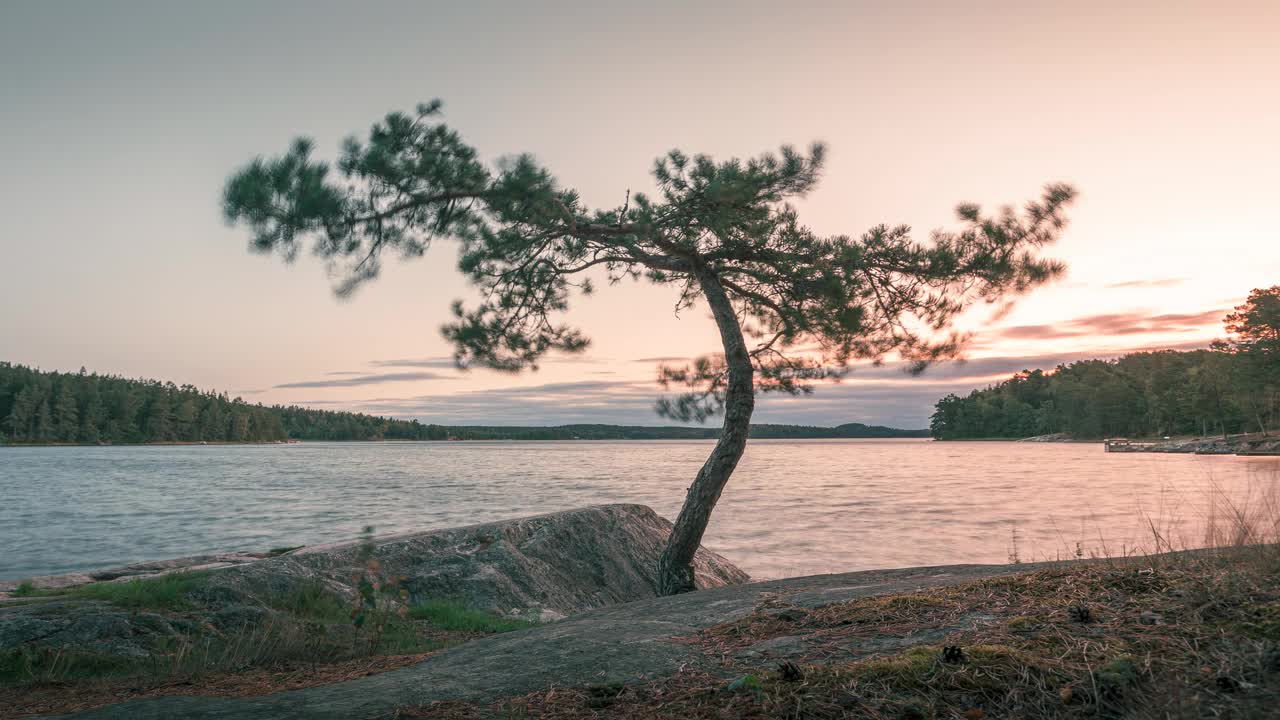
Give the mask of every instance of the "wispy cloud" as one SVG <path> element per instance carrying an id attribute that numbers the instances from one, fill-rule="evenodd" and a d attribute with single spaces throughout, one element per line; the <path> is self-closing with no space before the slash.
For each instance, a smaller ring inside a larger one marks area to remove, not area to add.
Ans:
<path id="1" fill-rule="evenodd" d="M 568 355 L 561 354 L 545 356 L 539 360 L 539 364 L 605 364 L 613 362 L 609 359 L 588 355 Z"/>
<path id="2" fill-rule="evenodd" d="M 1068 352 L 994 356 L 934 365 L 918 378 L 905 374 L 902 364 L 857 365 L 843 382 L 818 386 L 812 396 L 796 397 L 763 394 L 757 401 L 756 422 L 825 425 L 859 422 L 909 428 L 926 427 L 935 402 L 949 393 L 963 394 L 1001 381 L 1024 369 L 1048 369 L 1082 359 L 1107 358 L 1144 349 L 1197 349 L 1206 346 L 1204 340 L 1147 347 L 1108 347 L 1095 345 Z M 445 393 L 398 398 L 385 395 L 357 401 L 324 400 L 298 403 L 454 425 L 555 425 L 571 423 L 609 423 L 639 425 L 670 424 L 653 412 L 654 402 L 664 393 L 654 380 L 603 376 L 601 371 L 581 380 L 486 389 L 470 390 L 451 384 Z M 1195 322 L 1200 314 L 1142 316 L 1148 324 Z M 291 387 L 322 387 L 376 384 L 356 377 L 324 381 L 325 385 L 294 383 Z M 386 378 L 443 379 L 428 372 L 370 376 L 381 382 L 392 382 Z M 1119 321 L 1090 318 L 1096 325 Z"/>
<path id="3" fill-rule="evenodd" d="M 1182 284 L 1186 281 L 1186 278 L 1178 277 L 1167 278 L 1125 281 L 1107 284 L 1104 287 L 1109 289 L 1153 287 L 1170 287 Z"/>
<path id="4" fill-rule="evenodd" d="M 653 412 L 654 403 L 664 391 L 652 380 L 626 380 L 601 378 L 513 387 L 464 391 L 399 399 L 386 397 L 350 403 L 351 409 L 375 414 L 418 419 L 442 424 L 513 425 L 548 425 L 576 423 L 668 424 Z M 760 397 L 756 421 L 832 425 L 848 422 L 880 423 L 914 428 L 925 427 L 933 402 L 950 392 L 962 392 L 994 382 L 1037 362 L 1046 362 L 1050 368 L 1062 358 L 1055 356 L 1020 358 L 994 358 L 935 366 L 923 377 L 909 377 L 898 366 L 857 367 L 843 384 L 823 384 L 813 396 L 795 399 L 771 395 Z"/>
<path id="5" fill-rule="evenodd" d="M 1199 313 L 1154 315 L 1140 311 L 1093 315 L 1055 323 L 1014 326 L 998 329 L 994 332 L 1004 339 L 1030 339 L 1035 340 L 1090 336 L 1115 336 L 1196 331 L 1220 323 L 1226 311 L 1218 309 Z"/>
<path id="6" fill-rule="evenodd" d="M 369 362 L 369 366 L 390 368 L 397 367 L 432 368 L 450 369 L 457 367 L 452 357 L 442 356 L 433 357 L 414 359 L 373 360 Z"/>
<path id="7" fill-rule="evenodd" d="M 654 357 L 649 357 L 633 359 L 631 362 L 636 363 L 664 363 L 689 362 L 690 358 L 682 356 L 656 356 Z"/>
<path id="8" fill-rule="evenodd" d="M 422 368 L 445 369 L 458 369 L 455 360 L 449 356 L 436 356 L 432 357 L 379 360 L 369 361 L 370 366 L 380 368 Z M 609 360 L 586 355 L 562 355 L 549 355 L 539 359 L 538 364 L 542 365 L 553 364 L 601 364 L 610 362 Z"/>
<path id="9" fill-rule="evenodd" d="M 407 372 L 365 375 L 324 380 L 317 380 L 285 383 L 272 386 L 276 389 L 322 388 L 335 387 L 350 387 L 399 382 L 431 380 L 456 380 L 457 378 L 449 376 L 443 376 L 437 373 L 420 371 L 416 372 Z"/>

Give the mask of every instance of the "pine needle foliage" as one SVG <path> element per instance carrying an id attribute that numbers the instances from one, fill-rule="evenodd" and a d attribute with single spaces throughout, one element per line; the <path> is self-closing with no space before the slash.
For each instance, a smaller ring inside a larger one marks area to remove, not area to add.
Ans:
<path id="1" fill-rule="evenodd" d="M 657 401 L 658 413 L 677 420 L 701 422 L 723 413 L 723 432 L 691 486 L 658 566 L 658 592 L 670 594 L 696 589 L 692 560 L 720 495 L 745 450 L 756 393 L 807 394 L 818 382 L 840 378 L 853 360 L 900 358 L 916 373 L 935 361 L 956 357 L 965 339 L 949 327 L 957 316 L 976 302 L 992 303 L 1019 294 L 1062 274 L 1065 266 L 1040 254 L 1063 230 L 1075 189 L 1054 183 L 1019 212 L 1009 207 L 989 215 L 973 203 L 958 206 L 959 230 L 936 230 L 923 242 L 905 225 L 877 225 L 859 236 L 818 234 L 803 224 L 791 202 L 816 188 L 827 155 L 823 144 L 723 161 L 673 150 L 653 164 L 654 194 L 625 192 L 621 207 L 592 209 L 527 153 L 489 164 L 440 119 L 441 103 L 433 100 L 410 113 L 391 113 L 372 127 L 367 141 L 344 142 L 335 178 L 328 164 L 313 158 L 313 142 L 301 138 L 280 158 L 255 160 L 228 180 L 222 199 L 227 220 L 249 225 L 252 249 L 294 259 L 305 242 L 328 263 L 343 296 L 377 275 L 384 252 L 417 258 L 437 239 L 452 238 L 461 244 L 459 268 L 481 292 L 478 306 L 453 305 L 453 320 L 442 327 L 459 367 L 483 366 L 511 373 L 534 367 L 549 352 L 577 353 L 587 349 L 588 337 L 561 319 L 574 295 L 591 295 L 594 277 L 614 284 L 629 278 L 678 287 L 677 311 L 704 300 L 716 322 L 724 352 L 681 367 L 661 366 L 658 381 L 681 392 Z"/>
<path id="2" fill-rule="evenodd" d="M 791 202 L 815 189 L 827 156 L 823 144 L 725 161 L 673 151 L 656 160 L 652 172 L 656 193 L 628 193 L 621 207 L 592 209 L 528 154 L 488 163 L 442 120 L 439 100 L 419 105 L 414 113 L 391 113 L 372 127 L 367 140 L 347 139 L 335 167 L 314 157 L 314 142 L 299 138 L 282 157 L 255 160 L 228 180 L 222 201 L 226 218 L 252 229 L 251 249 L 294 260 L 305 243 L 330 265 L 338 295 L 347 295 L 378 274 L 385 253 L 417 258 L 438 238 L 456 238 L 462 246 L 459 268 L 483 294 L 478 306 L 453 305 L 454 320 L 443 327 L 461 367 L 481 366 L 512 372 L 534 367 L 547 352 L 581 352 L 589 339 L 561 319 L 574 294 L 591 295 L 593 276 L 614 284 L 630 277 L 681 288 L 679 309 L 690 307 L 703 295 L 708 277 L 723 287 L 746 334 L 756 342 L 749 351 L 756 392 L 808 393 L 816 381 L 839 377 L 852 360 L 902 358 L 918 371 L 932 362 L 956 357 L 965 337 L 946 329 L 974 301 L 991 302 L 1024 292 L 1062 273 L 1065 266 L 1038 253 L 1061 234 L 1074 189 L 1054 183 L 1019 212 L 1007 207 L 991 215 L 972 203 L 958 206 L 959 229 L 935 231 L 920 241 L 908 225 L 878 225 L 858 235 L 821 236 L 803 224 Z M 662 367 L 660 382 L 686 392 L 658 403 L 659 413 L 680 420 L 707 420 L 724 406 L 728 372 L 724 356 L 710 356 L 683 367 Z"/>

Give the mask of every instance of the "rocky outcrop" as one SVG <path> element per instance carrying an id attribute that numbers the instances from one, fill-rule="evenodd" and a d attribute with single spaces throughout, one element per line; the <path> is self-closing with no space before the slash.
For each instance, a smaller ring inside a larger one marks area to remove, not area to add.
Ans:
<path id="1" fill-rule="evenodd" d="M 136 563 L 117 567 L 66 574 L 34 577 L 23 580 L 0 580 L 0 600 L 8 599 L 20 584 L 28 583 L 37 588 L 45 590 L 63 589 L 96 582 L 153 577 L 172 572 L 192 572 L 217 569 L 254 562 L 274 556 L 274 553 L 219 553 Z"/>
<path id="2" fill-rule="evenodd" d="M 638 505 L 606 505 L 486 524 L 300 548 L 278 556 L 214 555 L 130 566 L 96 573 L 34 580 L 36 588 L 65 588 L 87 580 L 126 582 L 197 569 L 204 571 L 186 589 L 180 612 L 141 607 L 126 610 L 107 602 L 84 600 L 71 589 L 64 597 L 41 597 L 38 602 L 11 599 L 0 607 L 0 652 L 17 648 L 62 648 L 144 658 L 163 638 L 184 637 L 193 632 L 227 632 L 265 622 L 279 611 L 280 600 L 297 591 L 318 588 L 341 599 L 354 600 L 360 580 L 371 574 L 396 587 L 398 601 L 411 605 L 430 600 L 445 600 L 494 614 L 549 621 L 603 606 L 654 597 L 657 561 L 672 525 L 648 507 Z M 709 588 L 745 582 L 748 576 L 719 555 L 701 548 L 695 561 L 698 587 Z"/>
<path id="3" fill-rule="evenodd" d="M 211 580 L 211 589 L 229 594 L 279 593 L 307 581 L 322 581 L 339 593 L 355 595 L 354 584 L 372 559 L 381 574 L 408 591 L 410 603 L 433 599 L 451 599 L 472 608 L 510 616 L 534 616 L 548 621 L 593 608 L 655 596 L 657 561 L 672 525 L 645 505 L 608 505 L 459 528 L 375 538 L 367 549 L 358 541 L 305 547 L 277 557 L 220 571 Z M 720 556 L 702 548 L 695 561 L 698 587 L 709 588 L 748 581 L 747 575 Z"/>

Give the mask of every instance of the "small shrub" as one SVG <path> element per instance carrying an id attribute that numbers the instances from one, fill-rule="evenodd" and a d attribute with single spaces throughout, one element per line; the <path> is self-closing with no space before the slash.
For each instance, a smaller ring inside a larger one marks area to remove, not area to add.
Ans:
<path id="1" fill-rule="evenodd" d="M 68 588 L 40 588 L 35 586 L 30 580 L 21 582 L 9 595 L 14 598 L 40 598 L 67 595 L 72 590 Z"/>
<path id="2" fill-rule="evenodd" d="M 1130 658 L 1117 658 L 1100 667 L 1096 673 L 1096 680 L 1099 691 L 1103 699 L 1113 701 L 1118 700 L 1125 692 L 1129 688 L 1137 684 L 1139 679 L 1139 672 L 1137 667 Z"/>
<path id="3" fill-rule="evenodd" d="M 29 581 L 24 581 L 19 584 L 11 594 L 14 597 L 32 597 L 37 595 L 41 592 Z"/>

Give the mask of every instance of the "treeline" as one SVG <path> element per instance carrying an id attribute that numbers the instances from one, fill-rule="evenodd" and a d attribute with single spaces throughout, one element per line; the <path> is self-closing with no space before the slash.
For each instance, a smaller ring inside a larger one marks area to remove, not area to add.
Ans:
<path id="1" fill-rule="evenodd" d="M 79 373 L 44 372 L 9 363 L 0 363 L 0 443 L 71 443 L 268 442 L 295 439 L 319 440 L 444 439 L 449 436 L 446 428 L 345 412 L 322 411 L 295 407 L 268 407 L 183 385 L 92 374 L 82 369 Z"/>
<path id="2" fill-rule="evenodd" d="M 1060 432 L 1082 439 L 1266 432 L 1280 424 L 1280 286 L 1252 292 L 1248 301 L 1224 319 L 1230 340 L 1215 342 L 1211 349 L 1184 352 L 1170 351 L 1132 353 L 1113 360 L 1087 360 L 1059 366 L 1053 371 L 1024 371 L 999 384 L 961 396 L 951 394 L 937 402 L 929 430 L 936 439 L 1021 438 Z"/>
<path id="3" fill-rule="evenodd" d="M 930 433 L 927 429 L 912 430 L 857 423 L 848 423 L 833 427 L 826 427 L 770 424 L 751 425 L 750 437 L 758 439 L 785 439 L 828 438 L 835 439 L 918 438 L 929 437 Z M 719 429 L 715 430 L 715 436 L 719 436 Z"/>
<path id="4" fill-rule="evenodd" d="M 437 440 L 456 439 L 454 429 L 441 425 L 420 423 L 416 420 L 401 420 L 350 412 L 317 410 L 295 406 L 274 406 L 269 409 L 279 414 L 288 439 L 319 441 L 412 440 Z"/>
<path id="5" fill-rule="evenodd" d="M 0 443 L 126 444 L 180 442 L 273 442 L 291 439 L 320 441 L 429 440 L 711 439 L 718 436 L 720 428 L 658 427 L 580 424 L 551 427 L 478 426 L 445 426 L 345 412 L 318 410 L 294 406 L 265 406 L 184 385 L 93 374 L 82 369 L 79 373 L 46 372 L 0 361 Z M 923 437 L 928 431 L 905 430 L 852 423 L 833 428 L 786 425 L 752 425 L 751 436 L 758 438 L 840 438 Z"/>
<path id="6" fill-rule="evenodd" d="M 1222 380 L 1222 370 L 1210 351 L 1134 353 L 1114 360 L 1087 360 L 1059 366 L 1051 372 L 1036 370 L 1020 372 L 1008 380 L 962 397 L 951 394 L 937 402 L 931 421 L 930 432 L 937 439 L 1022 438 L 1061 432 L 1079 438 L 1158 436 L 1218 432 L 1240 432 L 1246 420 L 1238 404 L 1232 401 Z"/>

